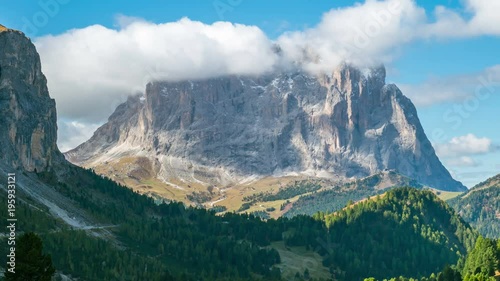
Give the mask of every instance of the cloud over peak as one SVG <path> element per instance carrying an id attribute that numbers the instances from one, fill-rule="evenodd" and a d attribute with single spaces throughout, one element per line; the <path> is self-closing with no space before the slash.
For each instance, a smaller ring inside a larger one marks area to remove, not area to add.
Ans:
<path id="1" fill-rule="evenodd" d="M 96 100 L 102 105 L 97 111 L 94 117 L 101 120 L 109 115 L 109 104 L 116 106 L 115 99 L 122 100 L 128 95 L 143 90 L 145 85 L 152 80 L 162 79 L 169 80 L 197 79 L 230 74 L 258 74 L 272 69 L 277 58 L 272 51 L 272 43 L 259 28 L 226 22 L 219 22 L 209 25 L 184 18 L 176 22 L 157 24 L 120 17 L 120 29 L 116 30 L 97 25 L 90 26 L 83 29 L 75 29 L 58 36 L 48 36 L 36 39 L 36 44 L 42 58 L 43 70 L 49 79 L 49 88 L 59 104 L 59 113 L 67 117 L 85 118 L 89 116 L 88 108 L 95 108 Z M 76 102 L 80 104 L 78 108 L 70 106 Z"/>
<path id="2" fill-rule="evenodd" d="M 360 66 L 369 66 L 393 61 L 402 52 L 405 45 L 418 40 L 459 38 L 483 35 L 500 35 L 500 19 L 494 12 L 499 10 L 500 1 L 482 0 L 465 0 L 464 6 L 460 12 L 440 6 L 434 10 L 432 21 L 426 11 L 413 0 L 367 0 L 349 7 L 333 9 L 325 13 L 317 26 L 304 30 L 284 33 L 275 40 L 271 40 L 259 27 L 227 22 L 204 23 L 183 18 L 175 22 L 161 23 L 152 23 L 140 18 L 118 16 L 115 29 L 97 25 L 71 30 L 57 36 L 45 36 L 34 40 L 40 53 L 44 72 L 48 78 L 51 95 L 56 99 L 59 115 L 65 120 L 78 121 L 78 124 L 94 124 L 103 122 L 128 95 L 143 91 L 146 84 L 152 80 L 175 80 L 200 79 L 232 74 L 243 75 L 256 75 L 290 65 L 299 65 L 310 72 L 328 72 L 344 61 Z M 281 53 L 274 52 L 276 44 L 280 47 Z"/>

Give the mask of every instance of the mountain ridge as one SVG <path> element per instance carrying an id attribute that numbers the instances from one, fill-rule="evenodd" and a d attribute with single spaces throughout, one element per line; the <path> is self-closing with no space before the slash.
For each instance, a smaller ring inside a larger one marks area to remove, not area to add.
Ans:
<path id="1" fill-rule="evenodd" d="M 455 210 L 459 214 L 468 222 L 477 229 L 480 233 L 486 237 L 495 238 L 500 238 L 500 174 L 488 179 L 476 185 L 465 193 L 447 201 Z"/>
<path id="2" fill-rule="evenodd" d="M 381 66 L 364 73 L 353 66 L 344 64 L 327 75 L 316 77 L 303 72 L 279 73 L 255 77 L 231 76 L 193 81 L 171 82 L 156 81 L 148 84 L 144 96 L 131 97 L 117 108 L 106 124 L 100 127 L 88 141 L 65 154 L 66 158 L 74 164 L 92 168 L 115 165 L 122 157 L 146 157 L 155 177 L 168 184 L 176 181 L 205 185 L 227 186 L 244 182 L 251 178 L 269 176 L 279 177 L 294 174 L 336 179 L 342 181 L 369 176 L 385 169 L 393 169 L 424 184 L 444 190 L 466 190 L 461 183 L 454 180 L 438 159 L 421 125 L 415 108 L 394 84 L 385 84 L 385 68 Z"/>

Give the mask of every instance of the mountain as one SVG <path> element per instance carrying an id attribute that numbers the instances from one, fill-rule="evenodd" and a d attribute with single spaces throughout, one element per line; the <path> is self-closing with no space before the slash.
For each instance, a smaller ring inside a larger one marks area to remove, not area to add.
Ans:
<path id="1" fill-rule="evenodd" d="M 448 201 L 448 202 L 462 217 L 479 231 L 483 236 L 494 238 L 500 238 L 500 174 L 477 185 L 465 193 Z"/>
<path id="2" fill-rule="evenodd" d="M 1 48 L 0 63 L 0 113 L 1 117 L 0 122 L 0 161 L 13 168 L 21 168 L 27 171 L 44 171 L 55 164 L 64 160 L 63 156 L 59 151 L 56 144 L 57 134 L 55 101 L 50 98 L 46 84 L 46 79 L 41 70 L 40 58 L 33 44 L 21 33 L 1 26 L 0 31 L 0 44 Z"/>
<path id="3" fill-rule="evenodd" d="M 256 77 L 229 76 L 204 80 L 173 82 L 152 82 L 147 85 L 144 96 L 131 97 L 117 108 L 106 123 L 86 142 L 65 154 L 66 158 L 74 164 L 90 168 L 138 190 L 149 190 L 160 184 L 163 193 L 166 187 L 174 193 L 206 192 L 208 187 L 222 190 L 254 183 L 266 178 L 285 178 L 290 176 L 306 178 L 327 178 L 338 183 L 369 176 L 390 169 L 426 185 L 443 190 L 465 190 L 464 186 L 453 178 L 439 160 L 420 123 L 414 105 L 395 85 L 385 83 L 385 67 L 380 67 L 362 71 L 346 63 L 331 73 L 318 77 L 301 72 L 272 73 Z"/>
<path id="4" fill-rule="evenodd" d="M 38 125 L 46 137 L 36 145 L 31 142 L 20 142 L 21 149 L 11 148 L 9 157 L 0 158 L 0 173 L 3 179 L 8 172 L 16 172 L 16 230 L 19 235 L 32 231 L 38 233 L 43 242 L 44 254 L 50 255 L 58 275 L 57 280 L 277 280 L 303 279 L 352 281 L 370 276 L 387 278 L 402 275 L 418 277 L 442 270 L 446 264 L 452 264 L 463 258 L 475 239 L 476 233 L 448 207 L 431 192 L 407 188 L 391 190 L 384 195 L 355 205 L 336 214 L 319 214 L 315 217 L 301 216 L 264 221 L 252 215 L 225 214 L 217 216 L 209 210 L 186 207 L 182 204 L 173 202 L 166 204 L 135 192 L 93 172 L 73 165 L 60 158 L 55 139 L 47 137 L 45 132 L 57 130 L 55 120 L 48 118 Z M 39 62 L 35 59 L 25 64 L 16 63 L 29 58 L 34 47 L 26 37 L 18 32 L 0 28 L 0 46 L 14 46 L 10 52 L 0 52 L 0 67 L 2 71 L 2 87 L 9 89 L 10 85 L 25 85 L 0 92 L 4 101 L 8 96 L 13 107 L 2 108 L 0 120 L 27 115 L 40 117 L 52 110 L 45 103 L 53 105 L 41 78 L 25 79 L 25 73 L 41 74 Z M 0 221 L 10 219 L 7 207 L 12 199 L 5 182 L 0 182 Z M 27 132 L 21 140 L 30 135 L 32 123 L 28 120 L 16 124 L 16 132 Z M 7 265 L 7 247 L 0 247 L 0 264 Z M 0 142 L 7 144 L 11 141 L 11 135 L 0 135 Z M 16 256 L 17 269 L 22 270 L 23 259 Z M 0 243 L 7 243 L 8 236 L 0 235 Z M 9 79 L 3 79 L 4 69 L 9 69 Z M 20 104 L 24 108 L 16 108 L 17 100 L 27 100 Z M 33 147 L 42 152 L 33 158 Z M 12 63 L 18 66 L 9 68 Z"/>

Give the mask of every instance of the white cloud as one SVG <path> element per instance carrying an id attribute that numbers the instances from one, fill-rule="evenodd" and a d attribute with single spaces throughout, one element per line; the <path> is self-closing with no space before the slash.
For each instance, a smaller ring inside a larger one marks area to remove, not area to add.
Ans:
<path id="1" fill-rule="evenodd" d="M 469 24 L 473 32 L 481 34 L 493 34 L 500 35 L 500 19 L 499 15 L 500 7 L 500 1 L 494 0 L 467 0 L 466 3 L 467 7 L 474 15 Z"/>
<path id="2" fill-rule="evenodd" d="M 95 131 L 99 126 L 98 124 L 80 123 L 82 122 L 74 121 L 58 120 L 58 133 L 59 131 L 58 146 L 61 152 L 65 152 L 75 148 L 75 146 L 82 143 L 88 139 Z"/>
<path id="3" fill-rule="evenodd" d="M 472 157 L 466 156 L 460 156 L 462 157 L 453 158 L 449 160 L 446 161 L 446 164 L 455 167 L 475 167 L 479 166 L 479 163 L 475 161 Z"/>
<path id="4" fill-rule="evenodd" d="M 378 63 L 390 61 L 394 58 L 394 51 L 403 45 L 413 40 L 415 28 L 426 22 L 425 10 L 417 6 L 413 1 L 407 0 L 368 1 L 363 4 L 357 4 L 351 7 L 339 9 L 334 9 L 324 14 L 322 20 L 316 27 L 303 31 L 286 33 L 277 40 L 284 50 L 289 59 L 293 61 L 301 61 L 306 58 L 305 68 L 315 71 L 329 71 L 336 65 L 343 61 L 347 61 L 353 64 L 361 65 Z"/>
<path id="5" fill-rule="evenodd" d="M 465 101 L 472 98 L 482 102 L 495 93 L 500 92 L 500 64 L 486 69 L 479 73 L 446 77 L 434 77 L 420 84 L 398 84 L 398 87 L 418 106 L 426 106 L 449 101 L 454 102 L 458 102 Z"/>
<path id="6" fill-rule="evenodd" d="M 419 40 L 464 38 L 485 35 L 500 35 L 500 19 L 498 15 L 500 1 L 482 0 L 466 0 L 462 13 L 447 8 L 443 6 L 437 6 L 433 12 L 435 20 L 431 20 L 424 9 L 418 6 L 415 0 L 388 0 L 384 1 L 368 0 L 361 4 L 356 4 L 351 7 L 332 10 L 324 14 L 322 20 L 316 27 L 303 31 L 286 33 L 277 40 L 285 51 L 285 56 L 294 61 L 309 59 L 304 65 L 306 69 L 317 71 L 330 71 L 332 66 L 344 61 L 363 66 L 367 64 L 388 63 L 398 56 L 402 47 L 407 44 Z"/>
<path id="7" fill-rule="evenodd" d="M 142 18 L 129 16 L 121 14 L 118 14 L 115 18 L 115 27 L 120 28 L 125 28 L 128 26 L 138 22 L 147 23 L 147 21 L 146 20 Z"/>
<path id="8" fill-rule="evenodd" d="M 51 94 L 57 101 L 59 115 L 68 118 L 90 118 L 92 122 L 101 121 L 109 115 L 119 103 L 125 100 L 128 95 L 142 91 L 147 82 L 157 79 L 173 80 L 202 78 L 230 74 L 256 74 L 271 70 L 277 57 L 272 52 L 272 43 L 258 27 L 221 22 L 208 25 L 185 18 L 176 22 L 161 24 L 155 24 L 142 21 L 134 21 L 129 18 L 120 18 L 121 29 L 115 30 L 96 25 L 81 29 L 72 30 L 58 36 L 48 36 L 36 39 L 36 44 L 41 56 L 44 72 L 48 78 Z"/>
<path id="9" fill-rule="evenodd" d="M 491 139 L 484 137 L 485 138 L 480 138 L 472 134 L 468 134 L 466 135 L 452 138 L 448 143 L 440 144 L 436 144 L 435 147 L 437 155 L 444 158 L 449 157 L 460 157 L 468 155 L 472 155 L 483 154 L 493 152 L 496 148 L 492 143 Z"/>
<path id="10" fill-rule="evenodd" d="M 128 95 L 142 91 L 149 80 L 163 79 L 168 80 L 197 79 L 230 74 L 260 74 L 299 60 L 304 68 L 311 71 L 330 71 L 344 60 L 358 65 L 392 62 L 400 53 L 403 46 L 417 40 L 440 39 L 500 34 L 499 17 L 495 15 L 500 1 L 480 0 L 465 0 L 465 5 L 460 12 L 442 7 L 436 7 L 434 20 L 413 0 L 367 0 L 349 7 L 334 9 L 324 14 L 320 23 L 314 27 L 302 31 L 288 32 L 280 36 L 274 43 L 258 27 L 224 22 L 205 24 L 184 18 L 175 22 L 156 24 L 138 18 L 118 16 L 116 28 L 112 29 L 97 25 L 71 30 L 59 35 L 36 38 L 35 42 L 42 58 L 43 70 L 47 77 L 51 94 L 56 100 L 59 117 L 90 125 L 104 122 L 118 104 L 124 101 Z M 453 99 L 457 93 L 453 89 L 443 92 L 442 99 Z M 272 47 L 275 42 L 280 44 L 282 57 L 275 54 Z M 72 139 L 60 131 L 61 141 Z M 68 145 L 77 146 L 77 142 Z"/>
<path id="11" fill-rule="evenodd" d="M 485 171 L 479 171 L 484 169 L 488 163 L 489 156 L 485 156 L 485 155 L 499 151 L 499 146 L 493 144 L 491 139 L 484 137 L 478 137 L 473 134 L 467 134 L 467 135 L 455 137 L 446 143 L 434 144 L 434 147 L 438 156 L 442 159 L 447 168 L 452 172 L 453 177 L 463 182 L 470 187 L 483 179 L 479 173 L 483 173 Z M 476 160 L 478 157 L 481 161 Z M 474 169 L 479 170 L 474 172 Z"/>

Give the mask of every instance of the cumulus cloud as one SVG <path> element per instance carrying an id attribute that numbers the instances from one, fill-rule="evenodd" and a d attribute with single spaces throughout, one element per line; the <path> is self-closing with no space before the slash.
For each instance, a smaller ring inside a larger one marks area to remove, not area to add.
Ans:
<path id="1" fill-rule="evenodd" d="M 430 37 L 454 37 L 459 38 L 484 35 L 500 35 L 500 20 L 496 14 L 500 10 L 500 6 L 498 1 L 484 0 L 466 0 L 464 12 L 469 16 L 465 18 L 462 14 L 458 13 L 454 10 L 449 9 L 443 6 L 437 6 L 434 12 L 436 20 L 435 22 L 425 25 L 423 29 L 420 30 L 420 35 Z"/>
<path id="2" fill-rule="evenodd" d="M 448 143 L 438 144 L 435 145 L 436 153 L 441 157 L 458 157 L 470 155 L 484 154 L 486 153 L 493 152 L 497 147 L 493 145 L 491 139 L 485 137 L 481 138 L 476 136 L 473 134 L 468 134 L 466 135 L 452 138 Z"/>
<path id="3" fill-rule="evenodd" d="M 467 0 L 466 3 L 468 9 L 473 13 L 473 17 L 469 23 L 472 34 L 491 34 L 500 35 L 500 18 L 498 15 L 498 11 L 500 11 L 500 1 L 484 0 Z"/>
<path id="4" fill-rule="evenodd" d="M 100 121 L 107 117 L 114 108 L 129 95 L 143 90 L 146 83 L 156 79 L 169 80 L 196 79 L 229 74 L 256 74 L 271 70 L 276 59 L 272 49 L 272 43 L 258 27 L 221 22 L 208 25 L 185 18 L 176 22 L 161 24 L 155 24 L 144 21 L 121 17 L 119 21 L 121 25 L 119 30 L 109 29 L 99 25 L 69 31 L 59 36 L 48 36 L 36 39 L 36 44 L 41 56 L 44 72 L 48 78 L 51 93 L 58 103 L 58 113 L 65 117 L 80 118 L 89 118 L 93 121 Z"/>
<path id="5" fill-rule="evenodd" d="M 478 137 L 473 134 L 467 134 L 467 135 L 455 137 L 446 143 L 434 144 L 434 147 L 438 156 L 442 159 L 444 163 L 450 170 L 450 171 L 455 178 L 461 181 L 469 187 L 484 179 L 484 177 L 479 174 L 475 174 L 474 169 L 478 169 L 482 170 L 486 168 L 488 164 L 488 158 L 485 158 L 485 155 L 500 151 L 500 147 L 494 144 L 491 139 L 484 137 Z M 477 158 L 484 160 L 485 161 L 478 161 Z"/>
<path id="6" fill-rule="evenodd" d="M 281 47 L 285 50 L 285 54 L 290 60 L 303 62 L 306 69 L 314 71 L 327 71 L 344 60 L 356 65 L 374 64 L 391 61 L 394 57 L 394 53 L 401 46 L 413 40 L 415 28 L 426 22 L 425 10 L 417 6 L 414 1 L 404 0 L 372 1 L 368 0 L 364 4 L 360 4 L 350 7 L 332 10 L 324 14 L 322 20 L 316 27 L 303 31 L 285 33 L 277 40 Z"/>
<path id="7" fill-rule="evenodd" d="M 94 124 L 103 123 L 120 102 L 125 101 L 127 96 L 143 91 L 146 83 L 152 80 L 173 80 L 198 79 L 230 74 L 255 75 L 288 65 L 300 65 L 308 71 L 330 71 L 343 61 L 362 66 L 381 63 L 389 63 L 397 57 L 405 45 L 417 40 L 426 40 L 434 38 L 459 38 L 483 35 L 500 35 L 499 17 L 495 13 L 499 8 L 499 1 L 481 0 L 466 0 L 461 12 L 440 6 L 436 8 L 432 17 L 413 0 L 367 0 L 349 7 L 334 9 L 324 14 L 319 24 L 306 30 L 284 33 L 274 41 L 269 39 L 259 27 L 223 22 L 206 24 L 185 18 L 175 22 L 156 24 L 138 18 L 119 16 L 115 28 L 109 28 L 99 25 L 71 30 L 57 36 L 45 36 L 34 40 L 40 53 L 44 72 L 48 78 L 51 95 L 56 99 L 59 116 L 67 120 L 66 125 L 75 127 L 71 122 L 90 127 Z M 61 141 L 70 139 L 62 129 L 60 135 Z M 274 44 L 279 44 L 281 52 L 275 53 Z M 455 95 L 449 91 L 445 100 Z"/>
<path id="8" fill-rule="evenodd" d="M 332 10 L 324 14 L 322 20 L 316 27 L 303 31 L 285 33 L 277 40 L 284 50 L 289 59 L 296 61 L 302 61 L 305 68 L 314 71 L 330 71 L 332 66 L 344 61 L 360 66 L 391 62 L 400 53 L 400 49 L 405 45 L 418 40 L 463 38 L 484 35 L 500 35 L 500 20 L 495 11 L 500 11 L 500 2 L 487 0 L 464 0 L 465 6 L 461 12 L 449 9 L 443 6 L 438 6 L 434 9 L 432 17 L 413 0 L 388 0 L 384 1 L 368 0 L 361 4 L 357 4 L 351 7 Z"/>

